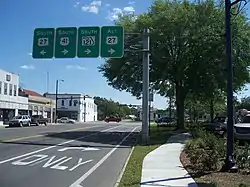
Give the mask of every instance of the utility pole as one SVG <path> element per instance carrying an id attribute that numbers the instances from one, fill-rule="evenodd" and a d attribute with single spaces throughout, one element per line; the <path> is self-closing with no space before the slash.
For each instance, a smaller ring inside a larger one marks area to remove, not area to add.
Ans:
<path id="1" fill-rule="evenodd" d="M 55 123 L 57 123 L 57 117 L 58 103 L 58 95 L 59 85 L 59 81 L 64 82 L 64 80 L 60 79 L 58 80 L 57 78 L 56 83 L 56 88 L 55 97 L 56 101 L 55 106 Z"/>
<path id="2" fill-rule="evenodd" d="M 237 170 L 236 161 L 234 153 L 234 134 L 233 130 L 234 124 L 234 112 L 233 108 L 234 104 L 233 87 L 233 74 L 232 57 L 232 53 L 231 32 L 231 6 L 238 2 L 238 1 L 233 2 L 232 4 L 230 0 L 225 0 L 225 21 L 226 41 L 226 47 L 227 67 L 227 115 L 228 119 L 227 124 L 227 153 L 225 163 L 225 169 L 230 170 Z"/>
<path id="3" fill-rule="evenodd" d="M 149 29 L 147 28 L 146 27 L 143 31 L 143 37 L 142 41 L 143 45 L 143 57 L 142 61 L 143 65 L 143 92 L 142 97 L 143 101 L 142 115 L 142 140 L 146 145 L 149 141 L 149 62 L 150 48 L 149 50 L 150 44 Z"/>
<path id="4" fill-rule="evenodd" d="M 57 123 L 57 115 L 58 101 L 58 88 L 59 80 L 56 80 L 56 88 L 55 97 L 56 101 L 55 106 L 55 123 Z"/>

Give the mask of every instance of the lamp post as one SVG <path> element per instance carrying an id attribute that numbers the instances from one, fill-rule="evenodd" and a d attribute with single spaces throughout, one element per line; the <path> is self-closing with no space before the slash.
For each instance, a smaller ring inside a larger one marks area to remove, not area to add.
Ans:
<path id="1" fill-rule="evenodd" d="M 232 0 L 225 0 L 225 22 L 226 42 L 226 47 L 227 67 L 227 115 L 228 119 L 227 124 L 227 152 L 225 165 L 225 169 L 230 171 L 234 171 L 238 169 L 236 164 L 236 160 L 234 152 L 234 134 L 233 130 L 234 124 L 234 106 L 233 85 L 233 73 L 232 52 L 231 31 L 231 7 L 241 1 L 242 0 L 237 0 L 233 2 L 230 1 Z"/>
<path id="2" fill-rule="evenodd" d="M 59 86 L 59 82 L 63 82 L 65 81 L 61 79 L 57 79 L 56 82 L 56 91 L 55 95 L 56 99 L 55 108 L 55 123 L 57 123 L 57 116 L 58 102 L 58 94 Z"/>

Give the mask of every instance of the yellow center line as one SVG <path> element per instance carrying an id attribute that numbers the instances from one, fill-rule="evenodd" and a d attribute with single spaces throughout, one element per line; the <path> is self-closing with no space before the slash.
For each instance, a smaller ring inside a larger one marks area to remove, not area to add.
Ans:
<path id="1" fill-rule="evenodd" d="M 27 139 L 33 138 L 44 137 L 50 134 L 48 134 L 47 132 L 47 134 L 43 134 L 28 136 L 17 138 L 12 139 L 0 140 L 0 144 L 1 143 L 13 142 Z M 59 132 L 53 132 L 53 134 L 61 133 L 65 132 L 69 132 L 74 131 L 86 129 L 96 127 L 101 125 L 97 125 L 95 126 L 85 127 L 73 129 L 71 129 Z"/>

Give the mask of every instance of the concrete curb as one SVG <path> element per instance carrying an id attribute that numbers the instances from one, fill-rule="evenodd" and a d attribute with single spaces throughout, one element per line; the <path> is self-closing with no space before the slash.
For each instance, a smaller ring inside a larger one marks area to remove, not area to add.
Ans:
<path id="1" fill-rule="evenodd" d="M 126 168 L 132 154 L 134 150 L 134 146 L 133 146 L 130 152 L 130 153 L 127 158 L 122 170 L 121 171 L 117 180 L 114 186 L 114 187 L 118 187 L 121 181 L 121 180 Z"/>

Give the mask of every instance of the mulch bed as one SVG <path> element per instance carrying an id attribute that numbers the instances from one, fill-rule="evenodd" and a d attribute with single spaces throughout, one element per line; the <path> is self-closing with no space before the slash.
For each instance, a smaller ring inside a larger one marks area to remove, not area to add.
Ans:
<path id="1" fill-rule="evenodd" d="M 250 175 L 244 175 L 240 173 L 232 173 L 214 172 L 209 173 L 201 174 L 194 173 L 190 167 L 190 162 L 184 150 L 181 154 L 180 156 L 180 160 L 182 163 L 184 167 L 188 172 L 194 179 L 197 183 L 199 187 L 239 187 L 239 185 L 243 183 L 249 185 L 250 185 Z"/>

